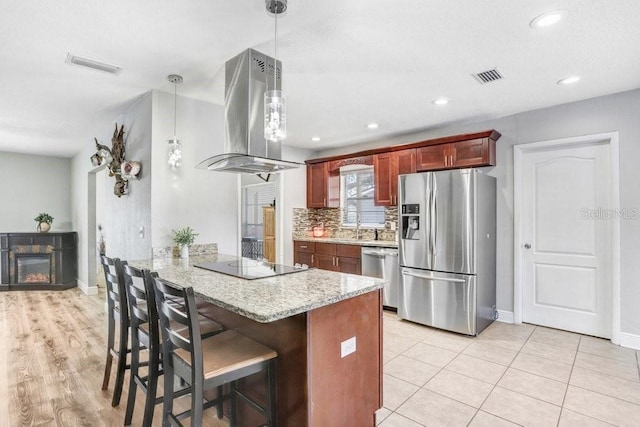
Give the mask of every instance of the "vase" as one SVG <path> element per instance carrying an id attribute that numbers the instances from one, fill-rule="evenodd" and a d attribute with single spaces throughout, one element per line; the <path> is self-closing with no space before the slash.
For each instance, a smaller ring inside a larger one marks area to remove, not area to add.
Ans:
<path id="1" fill-rule="evenodd" d="M 180 248 L 180 258 L 184 259 L 188 259 L 189 257 L 189 246 L 187 245 L 182 245 Z"/>
<path id="2" fill-rule="evenodd" d="M 39 224 L 38 222 L 37 230 L 38 232 L 42 232 L 44 233 L 49 231 L 51 227 L 51 226 L 49 223 L 45 222 L 40 222 Z"/>

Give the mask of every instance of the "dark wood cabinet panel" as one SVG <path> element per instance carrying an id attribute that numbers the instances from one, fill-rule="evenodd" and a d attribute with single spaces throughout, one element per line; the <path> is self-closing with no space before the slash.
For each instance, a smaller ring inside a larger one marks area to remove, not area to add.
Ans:
<path id="1" fill-rule="evenodd" d="M 470 140 L 432 146 L 422 147 L 417 149 L 417 158 L 416 165 L 417 171 L 424 171 L 444 169 L 451 169 L 471 167 L 477 167 L 495 165 L 495 141 L 489 138 L 479 138 Z"/>
<path id="2" fill-rule="evenodd" d="M 321 254 L 317 253 L 315 256 L 315 266 L 320 269 L 332 271 L 338 271 L 336 264 L 336 257 L 333 255 Z"/>
<path id="3" fill-rule="evenodd" d="M 335 244 L 336 247 L 335 254 L 340 257 L 347 257 L 360 258 L 361 254 L 361 248 L 359 245 L 343 244 Z"/>
<path id="4" fill-rule="evenodd" d="M 326 188 L 326 175 L 328 174 L 326 162 L 307 166 L 307 208 L 321 208 L 326 206 L 327 191 Z"/>
<path id="5" fill-rule="evenodd" d="M 394 187 L 393 183 L 395 178 L 397 184 L 397 158 L 392 151 L 375 155 L 374 158 L 374 182 L 375 186 L 374 197 L 374 203 L 378 206 L 389 206 L 394 205 Z"/>
<path id="6" fill-rule="evenodd" d="M 294 241 L 294 263 L 305 264 L 311 267 L 315 267 L 315 243 L 313 242 Z"/>
<path id="7" fill-rule="evenodd" d="M 406 150 L 382 153 L 374 155 L 374 176 L 375 184 L 374 203 L 378 206 L 393 206 L 397 205 L 398 174 L 412 173 L 416 171 L 416 149 L 408 149 Z"/>
<path id="8" fill-rule="evenodd" d="M 361 261 L 360 257 L 356 258 L 346 257 L 336 257 L 336 271 L 339 271 L 345 273 L 360 275 L 361 273 Z"/>
<path id="9" fill-rule="evenodd" d="M 307 208 L 339 207 L 340 198 L 339 177 L 339 170 L 335 171 L 329 169 L 329 162 L 312 164 L 307 165 Z"/>
<path id="10" fill-rule="evenodd" d="M 448 152 L 449 144 L 443 144 L 437 145 L 423 147 L 416 149 L 416 171 L 422 171 L 442 169 L 447 168 Z"/>
<path id="11" fill-rule="evenodd" d="M 416 171 L 416 149 L 407 149 L 403 150 L 394 152 L 396 154 L 397 160 L 398 175 L 402 174 L 415 173 Z M 396 180 L 396 190 L 397 188 L 397 178 Z"/>
<path id="12" fill-rule="evenodd" d="M 457 142 L 453 144 L 453 162 L 456 167 L 474 167 L 491 165 L 495 165 L 495 142 L 486 138 L 484 139 L 477 139 L 466 141 Z"/>
<path id="13" fill-rule="evenodd" d="M 340 244 L 321 242 L 294 241 L 294 263 L 307 264 L 309 266 L 331 271 L 336 271 L 353 274 L 361 275 L 361 260 L 360 256 L 361 248 L 359 245 Z"/>

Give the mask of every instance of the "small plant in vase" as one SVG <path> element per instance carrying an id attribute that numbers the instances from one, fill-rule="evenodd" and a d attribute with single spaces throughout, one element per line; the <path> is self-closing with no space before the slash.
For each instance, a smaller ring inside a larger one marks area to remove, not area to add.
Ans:
<path id="1" fill-rule="evenodd" d="M 40 232 L 48 232 L 50 229 L 54 218 L 50 215 L 47 213 L 39 213 L 34 219 L 37 223 L 37 231 Z"/>
<path id="2" fill-rule="evenodd" d="M 186 227 L 181 229 L 176 230 L 172 230 L 173 234 L 173 239 L 175 243 L 179 246 L 180 250 L 180 258 L 189 258 L 189 246 L 193 244 L 198 233 L 190 227 Z"/>

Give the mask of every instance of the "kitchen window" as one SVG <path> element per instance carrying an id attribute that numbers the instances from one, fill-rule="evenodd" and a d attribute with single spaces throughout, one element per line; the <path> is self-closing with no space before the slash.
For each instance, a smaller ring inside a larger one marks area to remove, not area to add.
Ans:
<path id="1" fill-rule="evenodd" d="M 377 228 L 383 228 L 385 224 L 385 208 L 382 206 L 375 206 L 374 201 L 374 193 L 375 189 L 374 172 L 372 166 L 352 166 L 341 168 L 340 176 L 341 190 L 341 198 L 342 216 L 341 220 L 342 226 L 349 227 L 356 227 L 360 218 L 360 227 Z"/>

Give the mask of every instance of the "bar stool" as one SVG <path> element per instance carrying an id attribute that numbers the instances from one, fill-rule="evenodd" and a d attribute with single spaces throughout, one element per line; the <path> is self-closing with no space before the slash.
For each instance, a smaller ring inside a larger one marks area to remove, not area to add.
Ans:
<path id="1" fill-rule="evenodd" d="M 276 385 L 275 366 L 277 352 L 257 342 L 234 331 L 228 330 L 203 340 L 199 332 L 199 323 L 193 320 L 197 318 L 197 308 L 192 287 L 181 288 L 176 285 L 158 278 L 151 278 L 154 286 L 163 341 L 163 355 L 165 363 L 163 425 L 177 424 L 182 427 L 180 420 L 190 416 L 192 426 L 202 425 L 203 410 L 219 404 L 224 400 L 230 399 L 230 425 L 234 427 L 236 423 L 236 399 L 239 397 L 247 401 L 252 407 L 265 416 L 267 424 L 272 427 L 276 425 Z M 265 372 L 267 383 L 266 405 L 261 405 L 236 389 L 237 381 L 261 371 Z M 191 399 L 191 409 L 178 414 L 173 414 L 173 383 L 174 375 L 190 385 Z M 204 391 L 231 382 L 231 390 L 229 395 L 218 395 L 216 399 L 204 402 Z M 169 297 L 180 297 L 183 304 L 170 304 Z M 185 326 L 190 331 L 188 335 L 184 333 Z"/>
<path id="2" fill-rule="evenodd" d="M 125 425 L 131 424 L 135 403 L 136 390 L 138 386 L 146 394 L 143 421 L 143 427 L 152 426 L 154 406 L 163 402 L 162 397 L 157 398 L 156 393 L 159 376 L 163 374 L 161 351 L 161 341 L 155 297 L 149 278 L 157 275 L 146 270 L 141 270 L 128 265 L 124 265 L 124 280 L 129 306 L 131 333 L 131 365 L 128 400 L 125 415 Z M 223 327 L 215 321 L 200 315 L 198 317 L 201 332 L 205 338 L 222 331 Z M 148 350 L 148 362 L 140 362 L 140 356 L 141 350 Z M 139 372 L 141 366 L 148 366 L 147 376 L 141 376 Z M 171 304 L 180 303 L 171 301 Z"/>
<path id="3" fill-rule="evenodd" d="M 101 262 L 103 266 L 106 284 L 107 306 L 108 333 L 107 342 L 107 354 L 102 386 L 102 390 L 108 390 L 113 358 L 117 358 L 116 378 L 111 405 L 114 407 L 119 405 L 124 380 L 124 376 L 126 369 L 130 369 L 130 365 L 126 364 L 127 355 L 130 351 L 128 344 L 129 317 L 126 294 L 123 275 L 123 263 L 117 258 L 110 258 L 105 256 L 101 256 Z M 119 343 L 116 349 L 115 342 L 116 325 L 118 326 L 119 332 Z"/>

